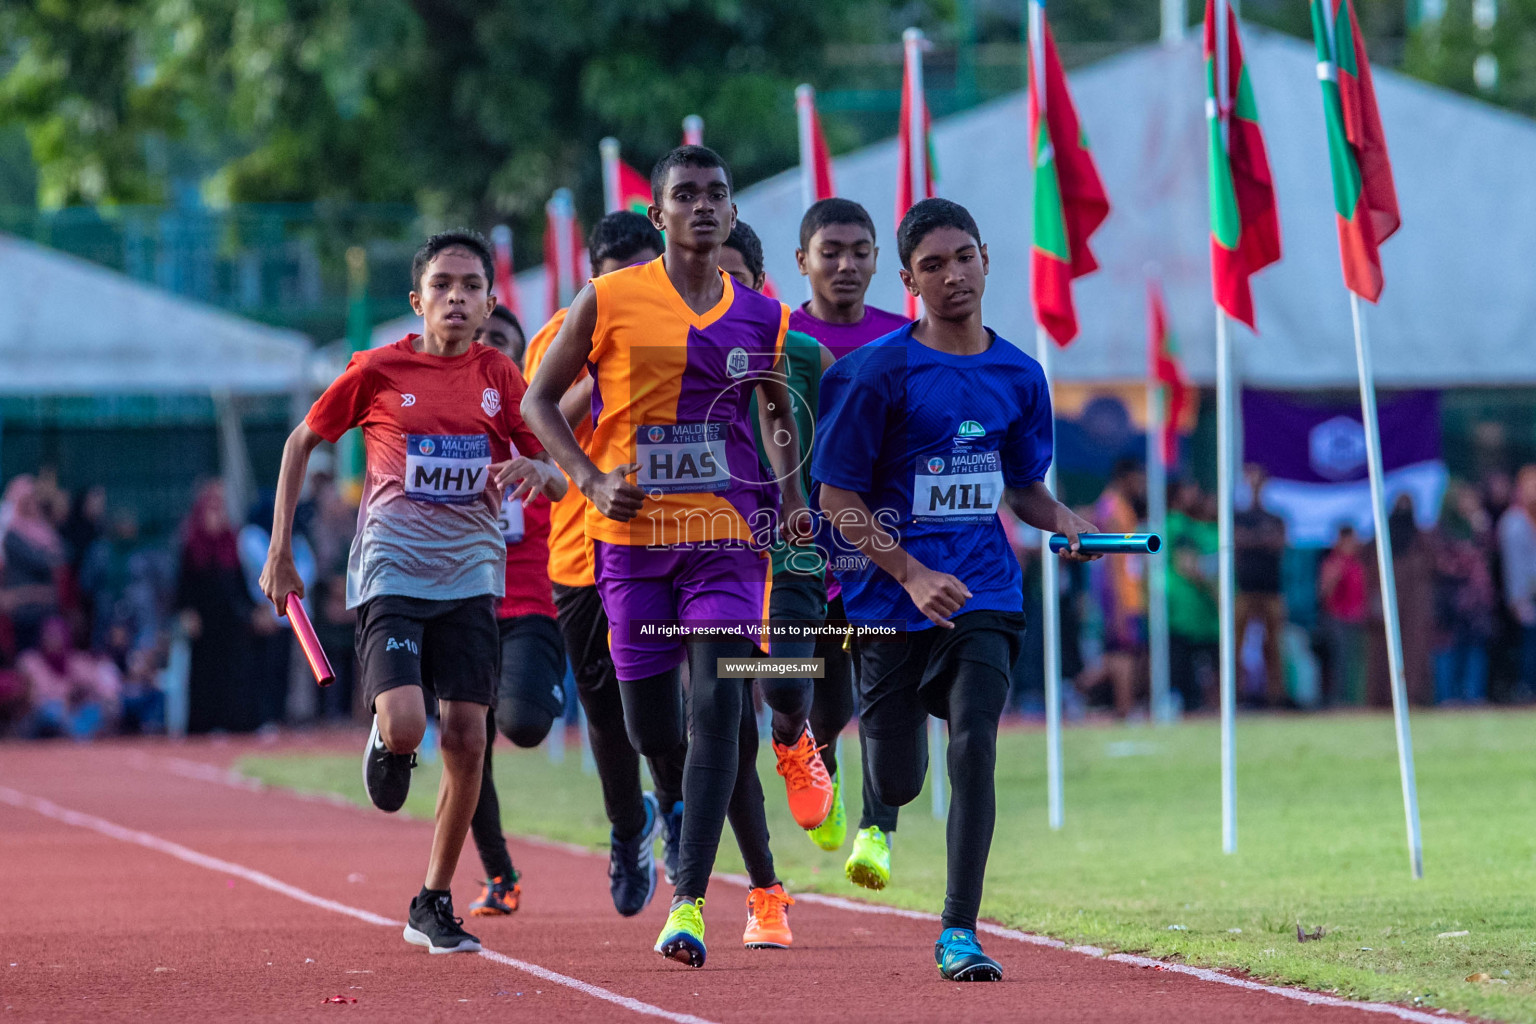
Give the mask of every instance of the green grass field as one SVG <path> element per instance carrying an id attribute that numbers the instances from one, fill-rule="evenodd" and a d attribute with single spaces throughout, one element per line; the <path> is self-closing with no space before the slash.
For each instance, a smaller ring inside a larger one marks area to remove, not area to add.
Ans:
<path id="1" fill-rule="evenodd" d="M 1210 966 L 1243 969 L 1262 979 L 1362 998 L 1437 1007 L 1504 1020 L 1536 1021 L 1536 713 L 1417 714 L 1414 727 L 1425 853 L 1425 880 L 1410 879 L 1391 721 L 1384 716 L 1244 718 L 1238 724 L 1238 853 L 1227 857 L 1220 849 L 1218 730 L 1215 723 L 1070 729 L 1065 736 L 1066 828 L 1047 829 L 1043 732 L 1011 731 L 1000 740 L 998 828 L 990 860 L 983 914 L 1008 925 L 1068 940 Z M 600 847 L 608 840 L 595 778 L 581 773 L 576 749 L 557 767 L 542 753 L 498 747 L 497 778 L 507 830 Z M 943 826 L 933 819 L 927 794 L 905 810 L 894 848 L 892 885 L 880 900 L 932 912 L 941 908 L 944 877 Z M 820 852 L 791 822 L 767 754 L 761 760 L 777 863 L 790 890 L 865 896 L 841 876 L 844 855 Z M 365 803 L 355 757 L 250 757 L 238 767 L 275 785 L 336 792 Z M 419 771 L 407 810 L 428 818 L 435 794 L 435 770 Z M 849 818 L 857 818 L 857 763 L 845 756 L 844 792 L 854 794 Z M 741 870 L 733 844 L 725 842 L 719 868 Z M 1325 937 L 1299 944 L 1296 925 Z M 1463 980 L 1481 972 L 1490 982 Z"/>

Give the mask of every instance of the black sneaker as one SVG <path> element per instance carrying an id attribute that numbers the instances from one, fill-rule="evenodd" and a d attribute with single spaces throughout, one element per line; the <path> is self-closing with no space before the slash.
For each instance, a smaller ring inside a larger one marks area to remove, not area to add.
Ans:
<path id="1" fill-rule="evenodd" d="M 609 870 L 611 895 L 615 908 L 621 916 L 630 917 L 640 913 L 652 901 L 656 888 L 656 875 L 654 857 L 654 843 L 662 824 L 656 799 L 651 793 L 644 793 L 643 799 L 646 815 L 645 825 L 636 836 L 628 840 L 611 839 L 610 866 Z"/>
<path id="2" fill-rule="evenodd" d="M 665 879 L 668 885 L 675 885 L 679 869 L 683 802 L 678 800 L 662 817 L 663 835 L 663 855 Z"/>
<path id="3" fill-rule="evenodd" d="M 392 754 L 381 741 L 377 715 L 375 715 L 369 737 L 363 765 L 365 788 L 372 803 L 381 810 L 392 813 L 398 811 L 406 800 L 410 787 L 411 771 L 416 765 L 416 753 Z"/>
<path id="4" fill-rule="evenodd" d="M 466 932 L 462 927 L 463 920 L 454 915 L 451 894 L 444 893 L 437 895 L 419 895 L 411 901 L 408 922 L 403 933 L 404 940 L 412 945 L 425 946 L 431 954 L 478 952 L 482 949 L 478 938 Z"/>

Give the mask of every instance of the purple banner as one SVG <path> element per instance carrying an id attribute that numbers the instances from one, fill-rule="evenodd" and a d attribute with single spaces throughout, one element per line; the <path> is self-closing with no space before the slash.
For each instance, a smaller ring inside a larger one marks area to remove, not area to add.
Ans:
<path id="1" fill-rule="evenodd" d="M 1367 480 L 1367 457 L 1359 401 L 1328 403 L 1305 402 L 1277 392 L 1246 390 L 1242 392 L 1243 460 L 1261 465 L 1272 478 L 1310 484 L 1339 484 Z M 1441 459 L 1439 391 L 1425 390 L 1394 395 L 1377 403 L 1384 469 L 1388 472 Z"/>

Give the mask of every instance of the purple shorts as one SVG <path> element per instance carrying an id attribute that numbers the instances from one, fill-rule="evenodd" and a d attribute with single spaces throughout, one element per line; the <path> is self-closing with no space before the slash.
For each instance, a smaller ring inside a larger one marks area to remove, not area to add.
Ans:
<path id="1" fill-rule="evenodd" d="M 768 553 L 756 551 L 744 544 L 687 544 L 657 548 L 594 541 L 594 577 L 609 623 L 609 647 L 618 679 L 631 682 L 672 669 L 683 662 L 688 631 L 724 632 L 744 636 L 760 644 L 763 623 L 767 618 L 772 565 Z"/>

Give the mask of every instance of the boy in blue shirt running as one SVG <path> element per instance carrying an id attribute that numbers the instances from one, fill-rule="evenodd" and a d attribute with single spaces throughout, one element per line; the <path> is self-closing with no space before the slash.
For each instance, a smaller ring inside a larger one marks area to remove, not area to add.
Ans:
<path id="1" fill-rule="evenodd" d="M 1000 980 L 1002 968 L 983 952 L 974 935 L 995 817 L 994 773 L 997 732 L 1024 626 L 1021 571 L 997 514 L 1004 500 L 1023 522 L 1072 540 L 1063 557 L 1086 561 L 1076 537 L 1094 528 L 1055 499 L 1042 483 L 1052 455 L 1052 417 L 1047 382 L 1038 363 L 982 324 L 981 303 L 989 261 L 971 214 L 954 202 L 930 198 L 913 206 L 897 229 L 901 279 L 925 304 L 923 318 L 837 361 L 823 376 L 812 475 L 820 485 L 820 503 L 842 542 L 831 563 L 843 589 L 847 618 L 857 627 L 894 626 L 906 632 L 899 641 L 857 640 L 858 676 L 869 771 L 879 800 L 895 806 L 912 802 L 922 789 L 928 762 L 926 720 L 930 713 L 949 722 L 948 771 L 952 794 L 947 829 L 947 893 L 935 955 L 942 977 L 957 981 Z"/>

